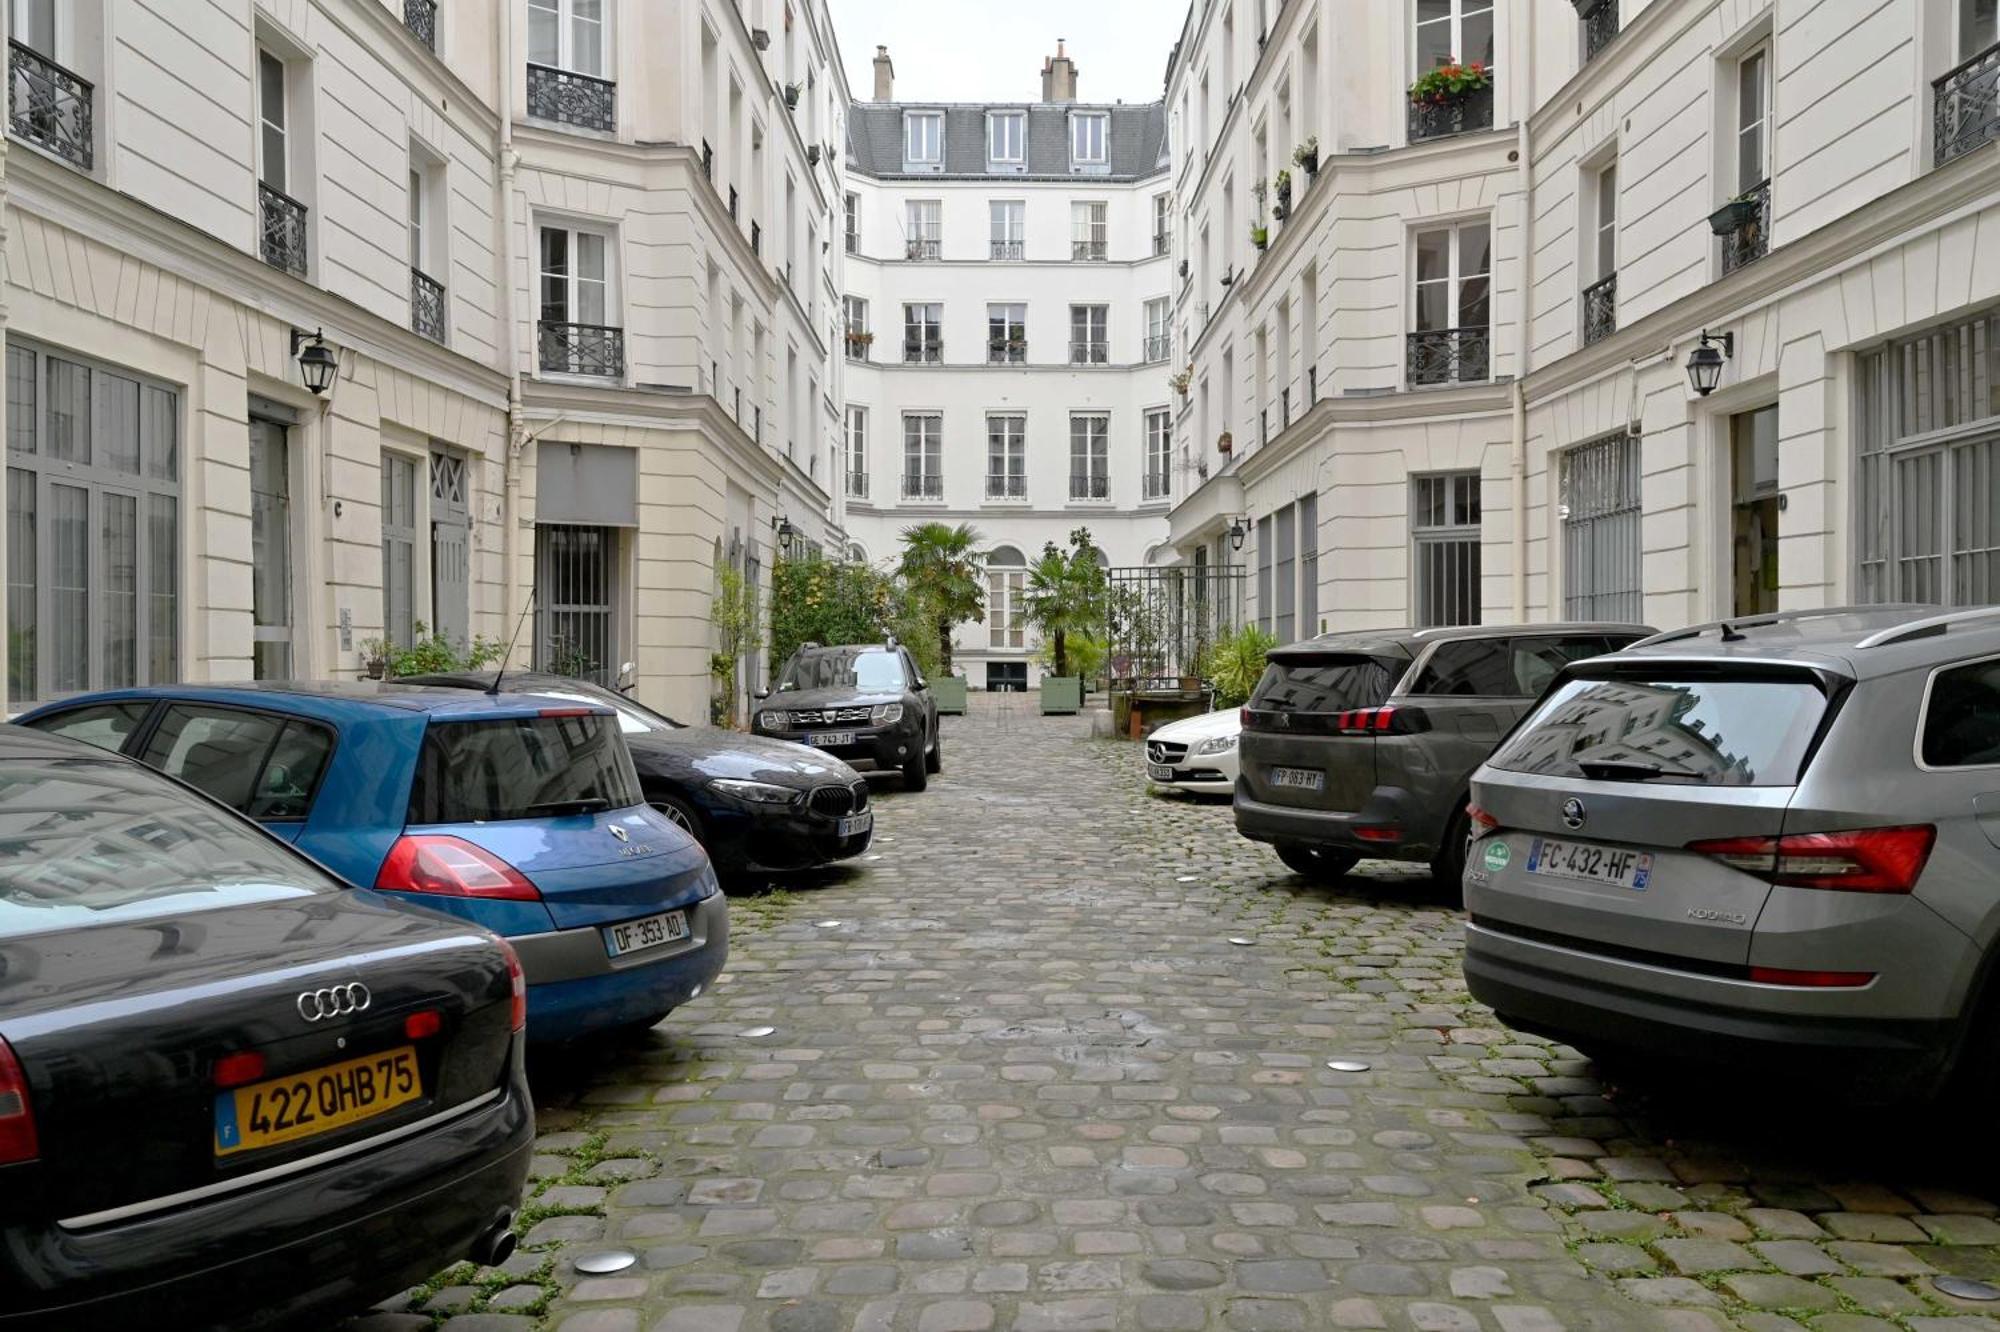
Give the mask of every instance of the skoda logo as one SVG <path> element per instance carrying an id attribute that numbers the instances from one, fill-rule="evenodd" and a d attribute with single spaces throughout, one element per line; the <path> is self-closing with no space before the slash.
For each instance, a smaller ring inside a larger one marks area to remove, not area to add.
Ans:
<path id="1" fill-rule="evenodd" d="M 373 999 L 369 990 L 364 984 L 356 982 L 304 992 L 298 995 L 296 1001 L 297 1012 L 308 1022 L 316 1022 L 329 1018 L 357 1014 L 367 1009 Z"/>
<path id="2" fill-rule="evenodd" d="M 611 825 L 609 829 L 612 836 L 622 843 L 629 841 L 629 835 L 623 827 L 618 825 Z"/>
<path id="3" fill-rule="evenodd" d="M 1569 797 L 1561 807 L 1561 816 L 1564 823 L 1571 830 L 1581 829 L 1586 821 L 1587 811 L 1582 801 L 1576 797 Z"/>

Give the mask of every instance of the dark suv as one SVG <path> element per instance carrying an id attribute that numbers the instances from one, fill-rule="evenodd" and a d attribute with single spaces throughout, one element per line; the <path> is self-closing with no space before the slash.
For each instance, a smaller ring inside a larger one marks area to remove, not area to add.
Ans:
<path id="1" fill-rule="evenodd" d="M 810 643 L 800 646 L 778 672 L 775 691 L 761 692 L 753 720 L 754 733 L 807 744 L 865 770 L 901 771 L 907 790 L 923 791 L 931 774 L 941 771 L 941 744 L 935 699 L 907 650 L 892 641 L 884 644 L 825 646 Z"/>
<path id="2" fill-rule="evenodd" d="M 1286 866 L 1311 879 L 1336 880 L 1364 856 L 1429 863 L 1440 885 L 1454 892 L 1462 871 L 1467 839 L 1466 806 L 1470 775 L 1569 662 L 1618 650 L 1652 632 L 1643 626 L 1609 623 L 1573 623 L 1532 626 L 1370 630 L 1330 634 L 1274 651 L 1244 712 L 1234 809 L 1239 832 L 1253 840 L 1271 843 Z"/>

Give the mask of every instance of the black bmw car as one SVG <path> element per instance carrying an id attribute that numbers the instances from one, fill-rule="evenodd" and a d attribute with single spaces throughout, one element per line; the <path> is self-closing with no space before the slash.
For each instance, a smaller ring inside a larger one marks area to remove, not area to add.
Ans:
<path id="1" fill-rule="evenodd" d="M 648 802 L 701 842 L 720 876 L 731 877 L 809 869 L 858 855 L 868 847 L 874 827 L 867 780 L 840 759 L 803 746 L 711 728 L 685 726 L 621 694 L 576 679 L 541 673 L 508 671 L 501 679 L 502 692 L 572 699 L 611 707 L 617 714 Z M 464 672 L 399 678 L 400 683 L 486 690 L 493 685 L 493 672 Z"/>
<path id="2" fill-rule="evenodd" d="M 906 790 L 924 791 L 930 775 L 941 771 L 942 756 L 936 702 L 909 651 L 892 641 L 884 644 L 825 646 L 806 642 L 779 668 L 775 691 L 759 695 L 752 728 L 760 735 L 794 739 L 824 753 L 878 771 L 901 772 Z"/>
<path id="3" fill-rule="evenodd" d="M 351 889 L 230 810 L 140 764 L 73 741 L 0 724 L 0 1327 L 245 1327 L 333 1318 L 360 1310 L 464 1258 L 496 1263 L 513 1249 L 511 1225 L 532 1152 L 534 1117 L 522 1065 L 525 985 L 511 950 L 486 931 Z"/>

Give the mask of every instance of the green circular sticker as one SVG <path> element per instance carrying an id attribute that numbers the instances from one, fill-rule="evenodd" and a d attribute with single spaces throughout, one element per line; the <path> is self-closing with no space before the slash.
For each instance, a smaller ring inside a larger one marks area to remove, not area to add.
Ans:
<path id="1" fill-rule="evenodd" d="M 1503 841 L 1497 840 L 1488 843 L 1484 851 L 1484 864 L 1488 871 L 1497 872 L 1505 869 L 1510 862 L 1511 854 L 1509 846 Z"/>

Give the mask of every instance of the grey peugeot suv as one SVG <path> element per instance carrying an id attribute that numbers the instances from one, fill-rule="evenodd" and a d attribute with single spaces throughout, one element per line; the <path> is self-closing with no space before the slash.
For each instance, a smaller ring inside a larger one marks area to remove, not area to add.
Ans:
<path id="1" fill-rule="evenodd" d="M 1239 833 L 1271 844 L 1287 866 L 1310 879 L 1337 880 L 1364 856 L 1429 863 L 1441 886 L 1457 891 L 1465 847 L 1467 781 L 1473 771 L 1569 661 L 1610 652 L 1653 632 L 1644 626 L 1610 623 L 1574 623 L 1515 627 L 1485 626 L 1340 632 L 1275 650 L 1244 712 L 1234 810 Z"/>
<path id="2" fill-rule="evenodd" d="M 1741 1062 L 1834 1083 L 1864 1099 L 1921 1097 L 1944 1089 L 1955 1066 L 2000 1090 L 2000 994 L 1988 986 L 2000 912 L 2000 607 L 1943 614 L 1928 607 L 1866 607 L 1780 614 L 1660 634 L 1615 656 L 1576 663 L 1474 777 L 1465 895 L 1469 918 L 1464 968 L 1471 993 L 1512 1025 L 1602 1051 L 1643 1050 L 1651 1057 Z"/>

